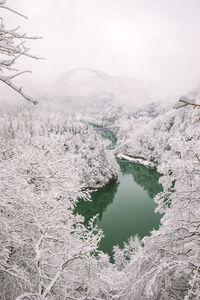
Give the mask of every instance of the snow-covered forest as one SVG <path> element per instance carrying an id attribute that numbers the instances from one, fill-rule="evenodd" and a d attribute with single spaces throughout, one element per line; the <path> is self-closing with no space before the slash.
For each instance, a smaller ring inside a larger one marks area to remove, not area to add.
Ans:
<path id="1" fill-rule="evenodd" d="M 81 261 L 89 263 L 88 259 L 94 259 L 95 251 L 102 233 L 93 227 L 91 219 L 91 230 L 82 226 L 82 217 L 73 215 L 73 209 L 78 197 L 84 198 L 89 201 L 89 190 L 103 185 L 116 178 L 118 169 L 115 161 L 96 135 L 91 129 L 62 113 L 47 109 L 24 107 L 16 109 L 7 106 L 1 115 L 1 218 L 1 292 L 8 300 L 20 295 L 19 299 L 24 299 L 28 297 L 49 297 L 62 299 L 65 295 L 73 294 L 74 289 L 83 284 L 82 279 L 75 284 L 73 276 L 66 272 L 69 263 L 77 276 L 88 278 L 85 274 L 80 275 Z M 68 282 L 67 287 L 61 285 L 63 281 Z M 69 278 L 73 283 L 69 289 Z"/>
<path id="2" fill-rule="evenodd" d="M 1 265 L 1 284 L 0 288 L 3 299 L 156 299 L 199 298 L 199 222 L 200 214 L 198 202 L 199 184 L 199 111 L 188 106 L 176 110 L 172 108 L 168 109 L 151 105 L 151 113 L 146 108 L 130 115 L 123 112 L 116 123 L 121 126 L 118 132 L 116 153 L 121 153 L 131 158 L 138 157 L 145 161 L 153 162 L 162 176 L 160 180 L 165 190 L 156 196 L 157 210 L 164 214 L 160 230 L 152 232 L 150 237 L 146 237 L 141 241 L 135 236 L 121 249 L 115 247 L 114 264 L 110 264 L 108 256 L 97 250 L 103 232 L 96 227 L 93 219 L 87 229 L 83 224 L 83 217 L 72 213 L 79 197 L 90 202 L 90 191 L 106 184 L 117 177 L 118 167 L 112 153 L 107 150 L 93 129 L 84 122 L 80 122 L 80 114 L 70 113 L 45 104 L 34 107 L 23 105 L 4 105 L 0 116 L 1 162 Z M 114 125 L 115 121 L 109 121 Z"/>
<path id="3" fill-rule="evenodd" d="M 66 72 L 47 92 L 46 87 L 38 88 L 36 100 L 25 93 L 22 88 L 15 83 L 15 78 L 26 72 L 15 69 L 16 60 L 22 56 L 37 59 L 24 45 L 24 40 L 38 38 L 18 33 L 18 28 L 8 30 L 2 19 L 0 30 L 0 52 L 2 56 L 0 63 L 0 81 L 18 93 L 22 99 L 7 102 L 2 96 L 0 119 L 0 300 L 93 300 L 200 299 L 200 219 L 199 196 L 200 164 L 200 112 L 200 88 L 198 87 L 179 99 L 175 104 L 153 101 L 155 91 L 150 95 L 151 85 L 144 81 L 130 80 L 120 77 L 113 77 L 89 68 L 79 68 Z M 156 209 L 162 216 L 159 229 L 151 231 L 150 235 L 140 239 L 137 235 L 129 238 L 122 249 L 116 245 L 113 249 L 113 261 L 108 255 L 99 250 L 99 244 L 105 233 L 96 225 L 96 215 L 84 223 L 84 217 L 76 213 L 76 206 L 79 200 L 92 201 L 91 193 L 118 180 L 119 168 L 116 157 L 134 163 L 154 167 L 161 175 L 159 180 L 164 190 L 155 196 Z M 106 128 L 115 136 L 116 144 L 114 151 L 108 150 L 95 128 Z M 141 105 L 123 105 L 125 89 L 132 95 L 141 100 Z M 6 1 L 0 0 L 0 8 L 14 12 L 6 6 Z"/>

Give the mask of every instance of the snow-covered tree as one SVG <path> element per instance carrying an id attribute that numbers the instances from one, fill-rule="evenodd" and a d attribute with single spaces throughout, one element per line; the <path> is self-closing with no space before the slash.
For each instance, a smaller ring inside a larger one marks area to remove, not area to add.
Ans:
<path id="1" fill-rule="evenodd" d="M 174 104 L 174 108 L 179 109 L 177 108 L 181 108 L 185 106 L 192 106 L 196 108 L 199 108 L 200 106 L 200 89 L 198 85 L 196 88 L 191 91 L 187 94 L 180 97 L 178 101 Z"/>
<path id="2" fill-rule="evenodd" d="M 152 232 L 150 237 L 145 237 L 141 242 L 136 238 L 130 240 L 123 249 L 115 248 L 115 252 L 116 266 L 126 274 L 121 286 L 124 299 L 200 299 L 200 277 L 199 270 L 200 254 L 199 249 L 200 237 L 199 233 L 200 223 L 199 197 L 200 155 L 199 151 L 200 147 L 199 120 L 199 111 L 184 107 L 182 110 L 172 111 L 155 119 L 151 125 L 145 126 L 143 131 L 137 130 L 141 132 L 140 141 L 143 139 L 146 143 L 137 144 L 137 132 L 133 134 L 132 143 L 136 143 L 135 150 L 141 149 L 141 153 L 148 159 L 148 151 L 150 143 L 153 141 L 155 147 L 151 150 L 152 156 L 157 158 L 157 165 L 158 171 L 164 175 L 160 178 L 164 191 L 156 196 L 155 200 L 158 205 L 157 209 L 160 213 L 164 213 L 159 230 Z M 169 148 L 165 149 L 164 145 L 169 145 Z"/>
<path id="3" fill-rule="evenodd" d="M 40 57 L 31 54 L 28 47 L 25 46 L 25 41 L 29 39 L 35 39 L 40 38 L 35 36 L 29 36 L 25 33 L 21 33 L 19 30 L 19 27 L 10 29 L 6 25 L 2 17 L 0 19 L 0 51 L 1 55 L 0 64 L 0 80 L 11 88 L 18 92 L 20 95 L 33 104 L 37 104 L 37 101 L 32 98 L 27 94 L 24 91 L 22 87 L 15 84 L 13 80 L 18 76 L 24 73 L 32 72 L 28 70 L 22 71 L 15 67 L 15 64 L 21 56 L 37 59 Z M 6 5 L 6 0 L 0 0 L 0 9 L 8 10 L 12 13 L 16 14 L 24 18 L 28 18 L 16 11 Z"/>
<path id="4" fill-rule="evenodd" d="M 74 214 L 74 208 L 79 197 L 90 201 L 88 188 L 94 188 L 103 185 L 116 175 L 116 166 L 107 155 L 105 149 L 94 132 L 86 126 L 59 112 L 43 109 L 41 107 L 17 109 L 10 107 L 2 113 L 0 119 L 1 128 L 0 133 L 1 156 L 0 192 L 1 199 L 0 210 L 0 245 L 1 249 L 0 262 L 1 281 L 0 286 L 0 295 L 6 299 L 59 299 L 59 300 L 72 297 L 79 299 L 86 295 L 103 297 L 103 293 L 109 293 L 109 287 L 101 271 L 106 266 L 112 269 L 106 255 L 98 254 L 97 248 L 103 233 L 94 224 L 94 219 L 89 222 L 89 226 L 85 227 L 83 217 Z M 98 276 L 102 276 L 100 284 Z M 88 175 L 89 181 L 85 181 Z"/>

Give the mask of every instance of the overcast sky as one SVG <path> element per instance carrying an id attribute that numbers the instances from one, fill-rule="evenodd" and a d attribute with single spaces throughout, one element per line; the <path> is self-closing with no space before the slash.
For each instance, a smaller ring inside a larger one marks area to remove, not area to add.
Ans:
<path id="1" fill-rule="evenodd" d="M 7 5 L 28 16 L 28 21 L 8 12 L 3 13 L 5 23 L 10 26 L 20 24 L 24 30 L 33 35 L 43 36 L 43 39 L 29 43 L 33 53 L 45 57 L 46 61 L 32 61 L 28 59 L 22 62 L 24 68 L 33 70 L 32 79 L 37 78 L 52 80 L 72 68 L 81 67 L 88 67 L 99 70 L 113 76 L 124 76 L 148 80 L 161 88 L 166 92 L 183 94 L 195 86 L 200 80 L 200 19 L 199 15 L 200 9 L 200 0 L 57 0 L 7 0 Z"/>

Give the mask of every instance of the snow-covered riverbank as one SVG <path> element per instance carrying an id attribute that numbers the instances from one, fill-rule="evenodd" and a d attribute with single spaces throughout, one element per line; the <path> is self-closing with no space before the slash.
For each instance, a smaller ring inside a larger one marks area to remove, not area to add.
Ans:
<path id="1" fill-rule="evenodd" d="M 125 155 L 121 153 L 119 153 L 118 155 L 117 153 L 117 158 L 119 158 L 119 159 L 128 161 L 132 163 L 143 165 L 149 167 L 156 167 L 155 164 L 152 163 L 140 158 L 137 158 L 131 157 L 127 155 Z"/>

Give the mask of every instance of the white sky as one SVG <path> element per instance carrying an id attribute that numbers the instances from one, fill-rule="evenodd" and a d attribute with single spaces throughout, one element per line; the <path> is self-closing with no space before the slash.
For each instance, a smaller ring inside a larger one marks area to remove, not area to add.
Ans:
<path id="1" fill-rule="evenodd" d="M 42 40 L 35 41 L 28 44 L 32 48 L 32 52 L 46 58 L 46 61 L 34 61 L 27 59 L 21 62 L 24 68 L 33 70 L 33 75 L 29 75 L 32 81 L 35 78 L 49 80 L 55 79 L 65 72 L 72 68 L 81 67 L 88 67 L 102 71 L 112 76 L 126 76 L 151 81 L 166 93 L 175 94 L 183 94 L 200 82 L 200 16 L 200 0 L 57 0 L 7 0 L 7 5 L 28 16 L 28 21 L 8 12 L 3 13 L 5 23 L 11 27 L 15 25 L 20 24 L 24 30 L 33 35 L 43 36 Z"/>

